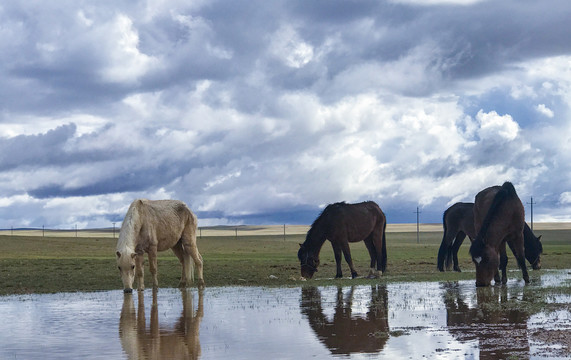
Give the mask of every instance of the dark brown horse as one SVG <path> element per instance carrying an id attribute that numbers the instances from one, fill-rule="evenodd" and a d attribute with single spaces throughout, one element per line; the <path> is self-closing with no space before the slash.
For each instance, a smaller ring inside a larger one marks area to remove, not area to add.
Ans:
<path id="1" fill-rule="evenodd" d="M 493 277 L 498 282 L 499 278 L 498 267 L 502 272 L 502 283 L 507 283 L 507 276 L 506 272 L 507 258 L 505 246 L 506 242 L 510 243 L 510 247 L 513 251 L 526 283 L 530 283 L 524 256 L 524 239 L 523 235 L 524 225 L 524 208 L 511 182 L 506 182 L 501 186 L 495 186 L 484 189 L 476 195 L 474 207 L 474 223 L 477 235 L 470 248 L 470 253 L 476 268 L 476 286 L 489 286 Z"/>
<path id="2" fill-rule="evenodd" d="M 467 235 L 472 242 L 476 236 L 474 225 L 474 213 L 473 211 L 474 203 L 461 203 L 459 202 L 451 206 L 444 212 L 443 221 L 444 234 L 438 255 L 437 266 L 440 271 L 449 270 L 452 264 L 454 270 L 460 272 L 458 261 L 458 251 Z M 524 226 L 524 239 L 525 257 L 531 265 L 534 270 L 539 270 L 541 266 L 540 256 L 543 250 L 541 241 L 540 240 L 541 236 L 536 237 L 526 223 Z"/>
<path id="3" fill-rule="evenodd" d="M 301 263 L 301 277 L 311 278 L 319 266 L 319 254 L 325 240 L 329 240 L 333 247 L 337 269 L 336 278 L 342 278 L 341 261 L 342 252 L 351 270 L 353 279 L 358 276 L 353 264 L 349 246 L 349 242 L 355 242 L 364 241 L 370 255 L 371 261 L 370 265 L 371 269 L 369 276 L 374 277 L 380 275 L 385 271 L 387 258 L 385 233 L 386 223 L 385 215 L 375 202 L 370 201 L 356 204 L 336 203 L 328 205 L 313 223 L 307 234 L 305 242 L 301 244 L 298 253 L 298 257 Z"/>

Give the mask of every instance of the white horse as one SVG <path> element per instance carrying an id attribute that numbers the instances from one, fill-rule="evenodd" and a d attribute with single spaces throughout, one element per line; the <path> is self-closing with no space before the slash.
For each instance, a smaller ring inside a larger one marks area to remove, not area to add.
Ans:
<path id="1" fill-rule="evenodd" d="M 187 287 L 194 281 L 194 265 L 196 264 L 198 275 L 198 287 L 204 286 L 202 256 L 198 253 L 196 238 L 197 218 L 183 202 L 176 200 L 153 200 L 137 199 L 131 204 L 121 227 L 116 250 L 117 263 L 121 276 L 125 292 L 132 292 L 132 286 L 136 275 L 139 291 L 144 290 L 144 252 L 148 254 L 150 271 L 153 277 L 153 288 L 158 288 L 157 271 L 157 252 L 171 249 L 181 262 L 182 266 L 182 273 L 179 287 Z"/>

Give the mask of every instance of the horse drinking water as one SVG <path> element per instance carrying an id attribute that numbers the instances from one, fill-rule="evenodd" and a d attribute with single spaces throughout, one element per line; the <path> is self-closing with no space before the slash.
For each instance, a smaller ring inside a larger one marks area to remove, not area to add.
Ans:
<path id="1" fill-rule="evenodd" d="M 444 233 L 441 245 L 439 249 L 437 261 L 437 266 L 440 271 L 449 270 L 452 264 L 455 271 L 461 272 L 458 262 L 458 251 L 467 235 L 471 242 L 475 239 L 476 235 L 474 224 L 474 203 L 467 203 L 459 202 L 451 206 L 444 212 L 443 219 L 443 223 Z M 541 236 L 537 237 L 534 235 L 529 226 L 525 222 L 524 227 L 524 241 L 525 257 L 535 271 L 541 269 L 541 261 L 540 257 L 543 250 L 542 244 L 540 240 Z"/>
<path id="2" fill-rule="evenodd" d="M 505 284 L 507 280 L 506 268 L 507 260 L 505 245 L 507 241 L 516 258 L 526 283 L 530 283 L 524 256 L 524 208 L 511 182 L 506 182 L 501 186 L 495 186 L 484 189 L 476 195 L 474 207 L 474 222 L 477 235 L 470 248 L 470 253 L 476 268 L 476 286 L 489 286 L 493 277 L 498 284 L 499 280 L 498 266 L 502 272 L 501 282 Z"/>
<path id="3" fill-rule="evenodd" d="M 197 218 L 183 202 L 176 200 L 153 200 L 139 199 L 134 201 L 130 206 L 121 227 L 117 244 L 116 253 L 117 263 L 121 276 L 125 292 L 131 292 L 135 276 L 138 283 L 138 290 L 144 290 L 144 252 L 148 254 L 150 271 L 153 277 L 153 288 L 158 287 L 157 272 L 157 252 L 171 249 L 182 264 L 182 274 L 179 287 L 188 287 L 193 281 L 195 263 L 198 271 L 198 283 L 200 287 L 204 286 L 202 256 L 198 253 L 196 238 Z"/>
<path id="4" fill-rule="evenodd" d="M 384 214 L 375 202 L 370 201 L 356 204 L 336 203 L 328 205 L 313 223 L 307 234 L 305 242 L 301 244 L 298 253 L 298 258 L 301 263 L 301 277 L 311 278 L 319 266 L 319 254 L 325 240 L 329 240 L 333 248 L 336 264 L 336 278 L 342 278 L 341 259 L 342 252 L 351 270 L 353 279 L 358 276 L 353 264 L 350 253 L 349 242 L 355 242 L 364 241 L 370 255 L 370 277 L 375 277 L 382 274 L 385 270 L 387 257 L 385 233 L 386 219 Z"/>

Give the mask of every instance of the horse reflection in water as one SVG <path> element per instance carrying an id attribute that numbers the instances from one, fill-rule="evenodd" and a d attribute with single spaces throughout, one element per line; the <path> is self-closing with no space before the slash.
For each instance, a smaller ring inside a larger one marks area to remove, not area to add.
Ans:
<path id="1" fill-rule="evenodd" d="M 324 306 L 320 290 L 315 287 L 302 287 L 301 311 L 308 319 L 311 327 L 321 342 L 326 345 L 332 354 L 339 354 L 348 355 L 352 353 L 378 353 L 382 350 L 389 337 L 389 331 L 387 307 L 388 295 L 385 285 L 373 285 L 371 289 L 370 299 L 359 299 L 367 302 L 367 313 L 362 315 L 355 315 L 353 311 L 355 287 L 351 287 L 347 295 L 343 294 L 343 288 L 338 287 L 332 320 L 323 312 L 330 312 Z"/>
<path id="2" fill-rule="evenodd" d="M 477 304 L 470 304 L 470 301 L 464 299 L 457 284 L 447 284 L 443 295 L 446 308 L 448 330 L 458 341 L 463 342 L 477 340 L 479 344 L 479 359 L 529 358 L 530 348 L 528 340 L 528 331 L 527 327 L 528 315 L 523 311 L 515 309 L 502 309 L 501 304 L 505 304 L 509 299 L 507 287 L 477 288 L 476 293 Z M 523 295 L 525 299 L 525 289 Z"/>
<path id="3" fill-rule="evenodd" d="M 157 295 L 158 290 L 154 289 L 152 295 L 152 303 L 149 329 L 146 322 L 144 300 L 144 292 L 139 292 L 137 313 L 134 306 L 133 295 L 129 293 L 124 295 L 124 299 L 119 326 L 119 334 L 122 346 L 129 359 L 198 359 L 201 354 L 199 335 L 200 324 L 203 316 L 203 289 L 198 292 L 199 297 L 197 309 L 194 313 L 193 296 L 190 289 L 181 289 L 183 310 L 179 319 L 172 329 L 167 330 L 159 325 Z"/>

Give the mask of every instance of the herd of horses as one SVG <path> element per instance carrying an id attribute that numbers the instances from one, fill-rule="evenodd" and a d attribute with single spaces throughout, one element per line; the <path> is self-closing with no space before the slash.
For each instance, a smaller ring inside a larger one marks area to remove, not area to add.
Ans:
<path id="1" fill-rule="evenodd" d="M 522 272 L 524 281 L 530 283 L 525 260 L 526 258 L 535 270 L 541 267 L 540 256 L 543 250 L 539 237 L 535 237 L 525 222 L 524 208 L 512 183 L 506 182 L 501 186 L 492 186 L 481 191 L 476 195 L 474 203 L 457 203 L 445 211 L 443 220 L 444 234 L 438 254 L 437 268 L 442 272 L 453 264 L 455 271 L 459 271 L 457 252 L 466 236 L 472 241 L 470 253 L 476 269 L 476 286 L 489 286 L 493 278 L 498 283 L 506 284 L 507 280 L 506 269 L 507 265 L 506 242 L 513 253 Z M 370 201 L 356 204 L 336 203 L 327 206 L 311 226 L 304 243 L 300 245 L 298 256 L 301 266 L 301 277 L 312 278 L 319 265 L 319 253 L 326 239 L 330 241 L 334 251 L 337 270 L 336 278 L 342 277 L 341 266 L 341 252 L 350 268 L 353 279 L 358 276 L 354 268 L 349 247 L 350 242 L 364 241 L 370 255 L 371 267 L 368 277 L 377 277 L 385 271 L 387 258 L 385 233 L 386 217 L 376 203 Z"/>
<path id="2" fill-rule="evenodd" d="M 530 283 L 525 260 L 527 259 L 535 270 L 541 267 L 540 256 L 542 252 L 540 237 L 535 237 L 525 222 L 524 209 L 512 183 L 506 182 L 501 186 L 492 186 L 481 191 L 476 195 L 474 203 L 457 203 L 445 211 L 443 218 L 444 234 L 438 254 L 437 267 L 441 272 L 453 265 L 453 269 L 459 271 L 457 252 L 466 236 L 471 239 L 470 254 L 476 269 L 476 286 L 490 286 L 492 279 L 505 285 L 507 281 L 506 268 L 507 264 L 506 243 L 510 247 L 522 272 L 525 282 Z M 172 249 L 182 265 L 180 287 L 188 287 L 194 280 L 194 267 L 197 268 L 199 288 L 204 286 L 202 258 L 196 246 L 197 218 L 183 202 L 176 200 L 148 200 L 138 199 L 131 204 L 121 227 L 117 244 L 116 257 L 125 292 L 132 292 L 133 283 L 136 277 L 139 291 L 144 289 L 143 265 L 145 252 L 148 256 L 154 288 L 158 287 L 157 272 L 157 252 Z M 333 247 L 336 264 L 336 278 L 342 278 L 342 254 L 349 266 L 353 278 L 358 276 L 352 261 L 349 243 L 364 241 L 370 256 L 369 278 L 379 277 L 386 270 L 387 262 L 386 237 L 386 217 L 380 207 L 372 201 L 353 204 L 342 202 L 328 205 L 314 221 L 298 251 L 302 278 L 310 278 L 318 271 L 320 250 L 327 239 Z"/>

